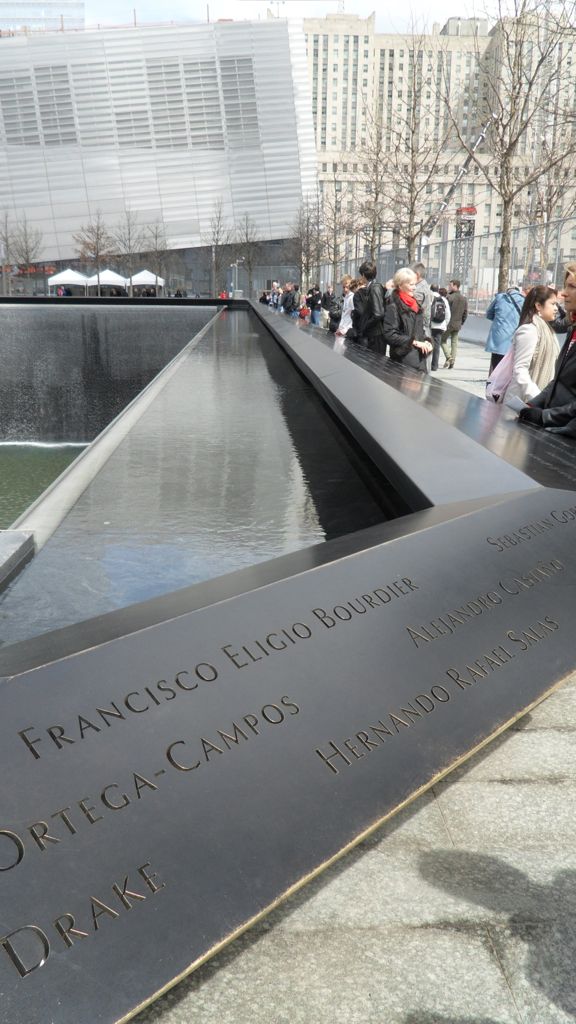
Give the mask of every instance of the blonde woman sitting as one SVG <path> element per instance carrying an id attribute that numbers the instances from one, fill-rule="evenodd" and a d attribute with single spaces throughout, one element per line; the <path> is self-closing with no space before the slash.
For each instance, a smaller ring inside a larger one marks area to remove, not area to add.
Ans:
<path id="1" fill-rule="evenodd" d="M 546 286 L 535 286 L 527 294 L 521 311 L 519 325 L 512 339 L 512 372 L 510 382 L 506 390 L 506 399 L 515 396 L 526 402 L 540 393 L 554 376 L 555 363 L 559 352 L 559 344 L 549 324 L 555 320 L 557 313 L 557 296 L 554 290 Z"/>

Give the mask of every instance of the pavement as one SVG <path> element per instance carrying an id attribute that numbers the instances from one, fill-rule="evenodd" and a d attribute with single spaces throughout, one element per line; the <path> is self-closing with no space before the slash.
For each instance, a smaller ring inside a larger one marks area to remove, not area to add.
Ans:
<path id="1" fill-rule="evenodd" d="M 440 379 L 470 393 L 483 398 L 485 394 L 485 385 L 489 371 L 490 355 L 484 351 L 484 347 L 489 325 L 485 317 L 470 315 L 466 321 L 460 334 L 456 364 L 452 370 L 442 370 L 444 359 L 442 353 L 440 359 L 440 369 L 434 374 Z"/>
<path id="2" fill-rule="evenodd" d="M 576 676 L 468 762 L 416 800 L 383 827 L 137 1017 L 138 1024 L 400 1024 L 569 1024 L 576 1021 L 576 731 Z M 483 346 L 487 323 L 471 316 L 464 328 L 455 369 L 438 371 L 438 377 L 473 394 L 483 395 L 489 360 Z"/>

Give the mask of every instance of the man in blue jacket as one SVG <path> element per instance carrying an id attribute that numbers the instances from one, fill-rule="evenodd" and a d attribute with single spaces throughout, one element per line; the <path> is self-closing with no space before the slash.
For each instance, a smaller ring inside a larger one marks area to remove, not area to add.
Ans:
<path id="1" fill-rule="evenodd" d="M 491 359 L 489 373 L 492 372 L 510 348 L 513 336 L 518 326 L 525 295 L 521 285 L 516 285 L 504 292 L 500 292 L 495 295 L 486 312 L 486 318 L 492 322 L 484 350 L 491 353 Z"/>

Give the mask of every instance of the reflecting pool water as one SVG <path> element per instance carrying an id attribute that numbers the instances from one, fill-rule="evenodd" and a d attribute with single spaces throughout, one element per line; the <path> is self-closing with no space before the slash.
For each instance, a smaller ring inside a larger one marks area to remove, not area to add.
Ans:
<path id="1" fill-rule="evenodd" d="M 224 313 L 184 361 L 89 486 L 48 543 L 0 599 L 0 627 L 2 642 L 11 642 L 205 580 L 371 526 L 388 518 L 391 499 L 385 482 L 337 424 L 316 393 L 256 319 L 247 312 Z"/>

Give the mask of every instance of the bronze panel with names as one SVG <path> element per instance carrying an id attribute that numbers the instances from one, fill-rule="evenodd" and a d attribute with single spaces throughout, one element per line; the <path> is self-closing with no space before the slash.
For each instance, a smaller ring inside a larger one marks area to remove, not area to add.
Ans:
<path id="1" fill-rule="evenodd" d="M 0 1024 L 52 1020 L 61 1024 L 110 1024 L 128 1019 L 440 777 L 513 722 L 575 670 L 573 610 L 576 591 L 576 496 L 569 492 L 541 490 L 437 525 L 197 610 L 6 678 L 6 667 L 15 650 L 4 652 L 0 726 L 2 794 L 0 824 Z"/>

